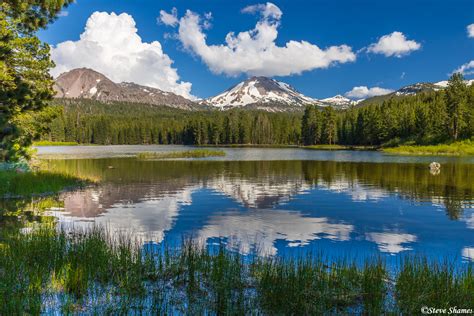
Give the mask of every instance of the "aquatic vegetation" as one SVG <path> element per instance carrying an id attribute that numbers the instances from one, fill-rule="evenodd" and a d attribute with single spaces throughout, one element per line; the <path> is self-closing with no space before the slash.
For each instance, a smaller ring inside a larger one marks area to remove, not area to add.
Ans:
<path id="1" fill-rule="evenodd" d="M 115 235 L 102 226 L 86 229 L 58 229 L 51 225 L 40 225 L 28 232 L 10 229 L 2 231 L 0 251 L 0 314 L 33 314 L 53 312 L 118 313 L 151 312 L 155 313 L 224 314 L 299 314 L 358 313 L 377 314 L 402 312 L 413 315 L 422 306 L 432 302 L 441 306 L 454 305 L 470 309 L 474 306 L 473 276 L 471 267 L 456 267 L 442 263 L 433 263 L 415 258 L 408 258 L 402 262 L 396 276 L 390 276 L 382 260 L 374 260 L 358 265 L 348 260 L 332 262 L 320 256 L 307 255 L 293 258 L 246 256 L 230 251 L 223 245 L 205 247 L 187 238 L 178 249 L 147 242 L 143 247 L 141 241 L 127 234 Z M 390 292 L 396 304 L 387 304 Z"/>
<path id="2" fill-rule="evenodd" d="M 54 173 L 45 171 L 29 172 L 25 172 L 21 170 L 0 170 L 0 183 L 2 184 L 0 187 L 0 198 L 6 198 L 23 197 L 37 195 L 52 194 L 57 193 L 68 188 L 80 186 L 84 184 L 84 181 L 76 177 L 70 175 L 59 173 Z"/>
<path id="3" fill-rule="evenodd" d="M 393 154 L 416 155 L 451 155 L 455 156 L 460 155 L 474 155 L 474 144 L 469 140 L 461 141 L 448 144 L 444 144 L 421 146 L 417 146 L 415 145 L 411 146 L 407 145 L 390 148 L 384 148 L 383 151 L 389 153 Z"/>
<path id="4" fill-rule="evenodd" d="M 197 158 L 214 157 L 225 156 L 225 152 L 221 150 L 198 149 L 198 150 L 179 151 L 171 152 L 149 152 L 139 153 L 137 156 L 138 159 L 163 159 L 186 158 Z"/>
<path id="5" fill-rule="evenodd" d="M 75 146 L 80 145 L 76 142 L 70 142 L 54 141 L 40 140 L 42 141 L 37 141 L 33 143 L 33 146 Z"/>
<path id="6" fill-rule="evenodd" d="M 409 260 L 404 260 L 396 279 L 395 293 L 400 311 L 404 314 L 418 314 L 421 306 L 434 306 L 441 308 L 459 307 L 474 308 L 474 272 L 471 266 L 462 271 L 457 271 L 454 265 L 448 262 L 430 262 L 420 256 Z"/>

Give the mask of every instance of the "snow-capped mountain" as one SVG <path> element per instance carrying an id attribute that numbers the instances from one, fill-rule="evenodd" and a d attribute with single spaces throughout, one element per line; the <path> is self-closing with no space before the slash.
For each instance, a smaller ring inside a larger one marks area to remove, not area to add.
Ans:
<path id="1" fill-rule="evenodd" d="M 252 77 L 238 84 L 218 95 L 202 101 L 200 103 L 223 109 L 239 107 L 250 107 L 274 111 L 283 110 L 290 108 L 301 108 L 307 104 L 321 104 L 321 101 L 305 96 L 299 92 L 289 84 L 265 77 Z"/>
<path id="2" fill-rule="evenodd" d="M 447 88 L 448 84 L 448 81 L 438 81 L 440 82 L 430 83 L 426 82 L 422 83 L 417 83 L 410 85 L 404 87 L 393 93 L 398 96 L 414 95 L 414 94 L 426 91 L 438 91 Z M 466 85 L 470 85 L 474 83 L 474 80 L 465 80 Z"/>
<path id="3" fill-rule="evenodd" d="M 133 83 L 115 83 L 99 72 L 86 68 L 80 68 L 61 74 L 55 81 L 54 89 L 58 98 L 77 98 L 92 99 L 104 102 L 118 101 L 140 103 L 156 105 L 165 105 L 178 108 L 187 109 L 191 109 L 195 104 L 190 100 L 170 92 L 166 92 L 159 89 L 143 86 Z"/>
<path id="4" fill-rule="evenodd" d="M 325 104 L 325 105 L 329 105 L 339 109 L 344 109 L 348 108 L 352 105 L 354 105 L 358 104 L 361 100 L 359 100 L 355 101 L 341 95 L 336 95 L 336 96 L 319 100 L 321 102 Z"/>

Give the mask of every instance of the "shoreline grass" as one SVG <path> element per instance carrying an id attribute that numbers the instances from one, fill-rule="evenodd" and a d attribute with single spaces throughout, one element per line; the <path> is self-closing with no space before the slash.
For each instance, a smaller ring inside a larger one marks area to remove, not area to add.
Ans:
<path id="1" fill-rule="evenodd" d="M 76 146 L 80 145 L 79 143 L 75 142 L 62 142 L 50 141 L 46 141 L 42 140 L 44 141 L 37 141 L 33 143 L 33 146 L 37 147 L 46 146 Z"/>
<path id="2" fill-rule="evenodd" d="M 226 155 L 224 151 L 220 150 L 197 149 L 197 150 L 178 151 L 170 152 L 148 152 L 138 153 L 137 156 L 138 159 L 166 159 L 187 158 L 196 158 L 217 157 L 221 157 Z"/>
<path id="3" fill-rule="evenodd" d="M 69 175 L 44 171 L 28 172 L 12 170 L 0 170 L 0 199 L 5 199 L 49 195 L 56 194 L 62 191 L 83 186 L 85 181 L 76 177 Z"/>
<path id="4" fill-rule="evenodd" d="M 150 243 L 142 247 L 140 241 L 128 235 L 113 235 L 106 229 L 100 227 L 66 230 L 43 224 L 25 233 L 15 229 L 1 232 L 0 257 L 0 314 L 81 313 L 115 313 L 257 314 L 278 315 L 329 314 L 418 314 L 422 306 L 474 308 L 474 273 L 472 266 L 456 268 L 447 263 L 433 263 L 424 259 L 408 258 L 400 263 L 399 271 L 393 276 L 388 274 L 385 264 L 380 260 L 374 259 L 361 266 L 349 261 L 329 262 L 320 256 L 304 255 L 296 258 L 246 257 L 228 250 L 222 245 L 210 249 L 188 239 L 177 249 Z"/>
<path id="5" fill-rule="evenodd" d="M 402 145 L 397 147 L 387 148 L 383 148 L 382 151 L 386 153 L 392 154 L 411 155 L 438 155 L 461 156 L 474 155 L 474 145 L 471 141 L 467 140 L 448 144 L 428 145 L 421 146 L 419 145 Z"/>

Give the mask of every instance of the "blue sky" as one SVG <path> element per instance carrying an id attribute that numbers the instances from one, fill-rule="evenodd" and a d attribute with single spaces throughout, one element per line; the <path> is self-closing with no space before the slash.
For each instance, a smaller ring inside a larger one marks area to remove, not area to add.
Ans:
<path id="1" fill-rule="evenodd" d="M 474 36 L 469 38 L 468 25 L 474 24 L 474 2 L 469 0 L 353 1 L 312 1 L 292 0 L 271 2 L 210 0 L 202 1 L 142 0 L 138 1 L 116 0 L 76 1 L 57 21 L 39 34 L 40 38 L 53 46 L 53 58 L 58 64 L 57 73 L 79 66 L 96 68 L 116 81 L 135 81 L 186 95 L 208 97 L 219 93 L 251 75 L 267 75 L 289 83 L 308 96 L 322 98 L 345 93 L 358 86 L 394 89 L 417 82 L 446 80 L 452 71 L 474 60 Z M 291 41 L 298 43 L 307 42 L 308 51 L 304 53 L 297 48 L 283 49 Z M 240 50 L 240 54 L 231 51 L 225 39 L 229 32 L 234 32 L 234 50 Z M 95 17 L 82 41 L 80 37 L 86 27 L 86 23 L 94 12 L 104 12 Z M 259 36 L 274 35 L 273 30 L 277 32 L 277 38 L 261 45 Z M 240 32 L 255 38 L 249 42 L 235 37 Z M 205 45 L 199 44 L 193 32 L 206 36 Z M 391 51 L 387 45 L 396 44 L 402 35 L 402 46 Z M 159 20 L 162 9 L 171 19 Z M 465 71 L 467 78 L 473 78 L 472 71 L 473 66 Z M 136 22 L 137 34 L 130 30 L 130 24 Z M 327 50 L 328 46 L 341 51 L 339 55 Z M 389 36 L 386 45 L 378 41 L 384 36 Z M 153 40 L 162 44 L 160 49 L 150 44 Z M 192 24 L 192 17 L 200 18 L 199 24 Z M 272 53 L 266 45 L 277 47 Z M 322 56 L 313 56 L 319 49 Z M 252 53 L 263 45 L 262 51 Z M 393 32 L 399 32 L 396 39 Z"/>

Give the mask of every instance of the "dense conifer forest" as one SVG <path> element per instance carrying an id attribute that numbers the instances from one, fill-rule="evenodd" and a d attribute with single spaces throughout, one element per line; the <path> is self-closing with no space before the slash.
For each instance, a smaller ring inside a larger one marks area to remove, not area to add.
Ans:
<path id="1" fill-rule="evenodd" d="M 384 145 L 396 145 L 400 143 L 433 144 L 470 138 L 474 136 L 474 86 L 466 86 L 459 75 L 454 75 L 451 79 L 449 87 L 445 90 L 420 93 L 412 96 L 394 96 L 383 101 L 343 110 L 336 110 L 331 107 L 308 106 L 302 112 L 284 112 L 272 113 L 258 110 L 236 109 L 225 111 L 212 110 L 190 111 L 141 104 L 121 103 L 101 103 L 91 100 L 57 100 L 50 111 L 56 116 L 49 125 L 51 129 L 42 135 L 42 140 L 91 144 L 187 144 L 202 145 L 237 144 L 302 145 L 331 144 L 377 146 Z"/>

